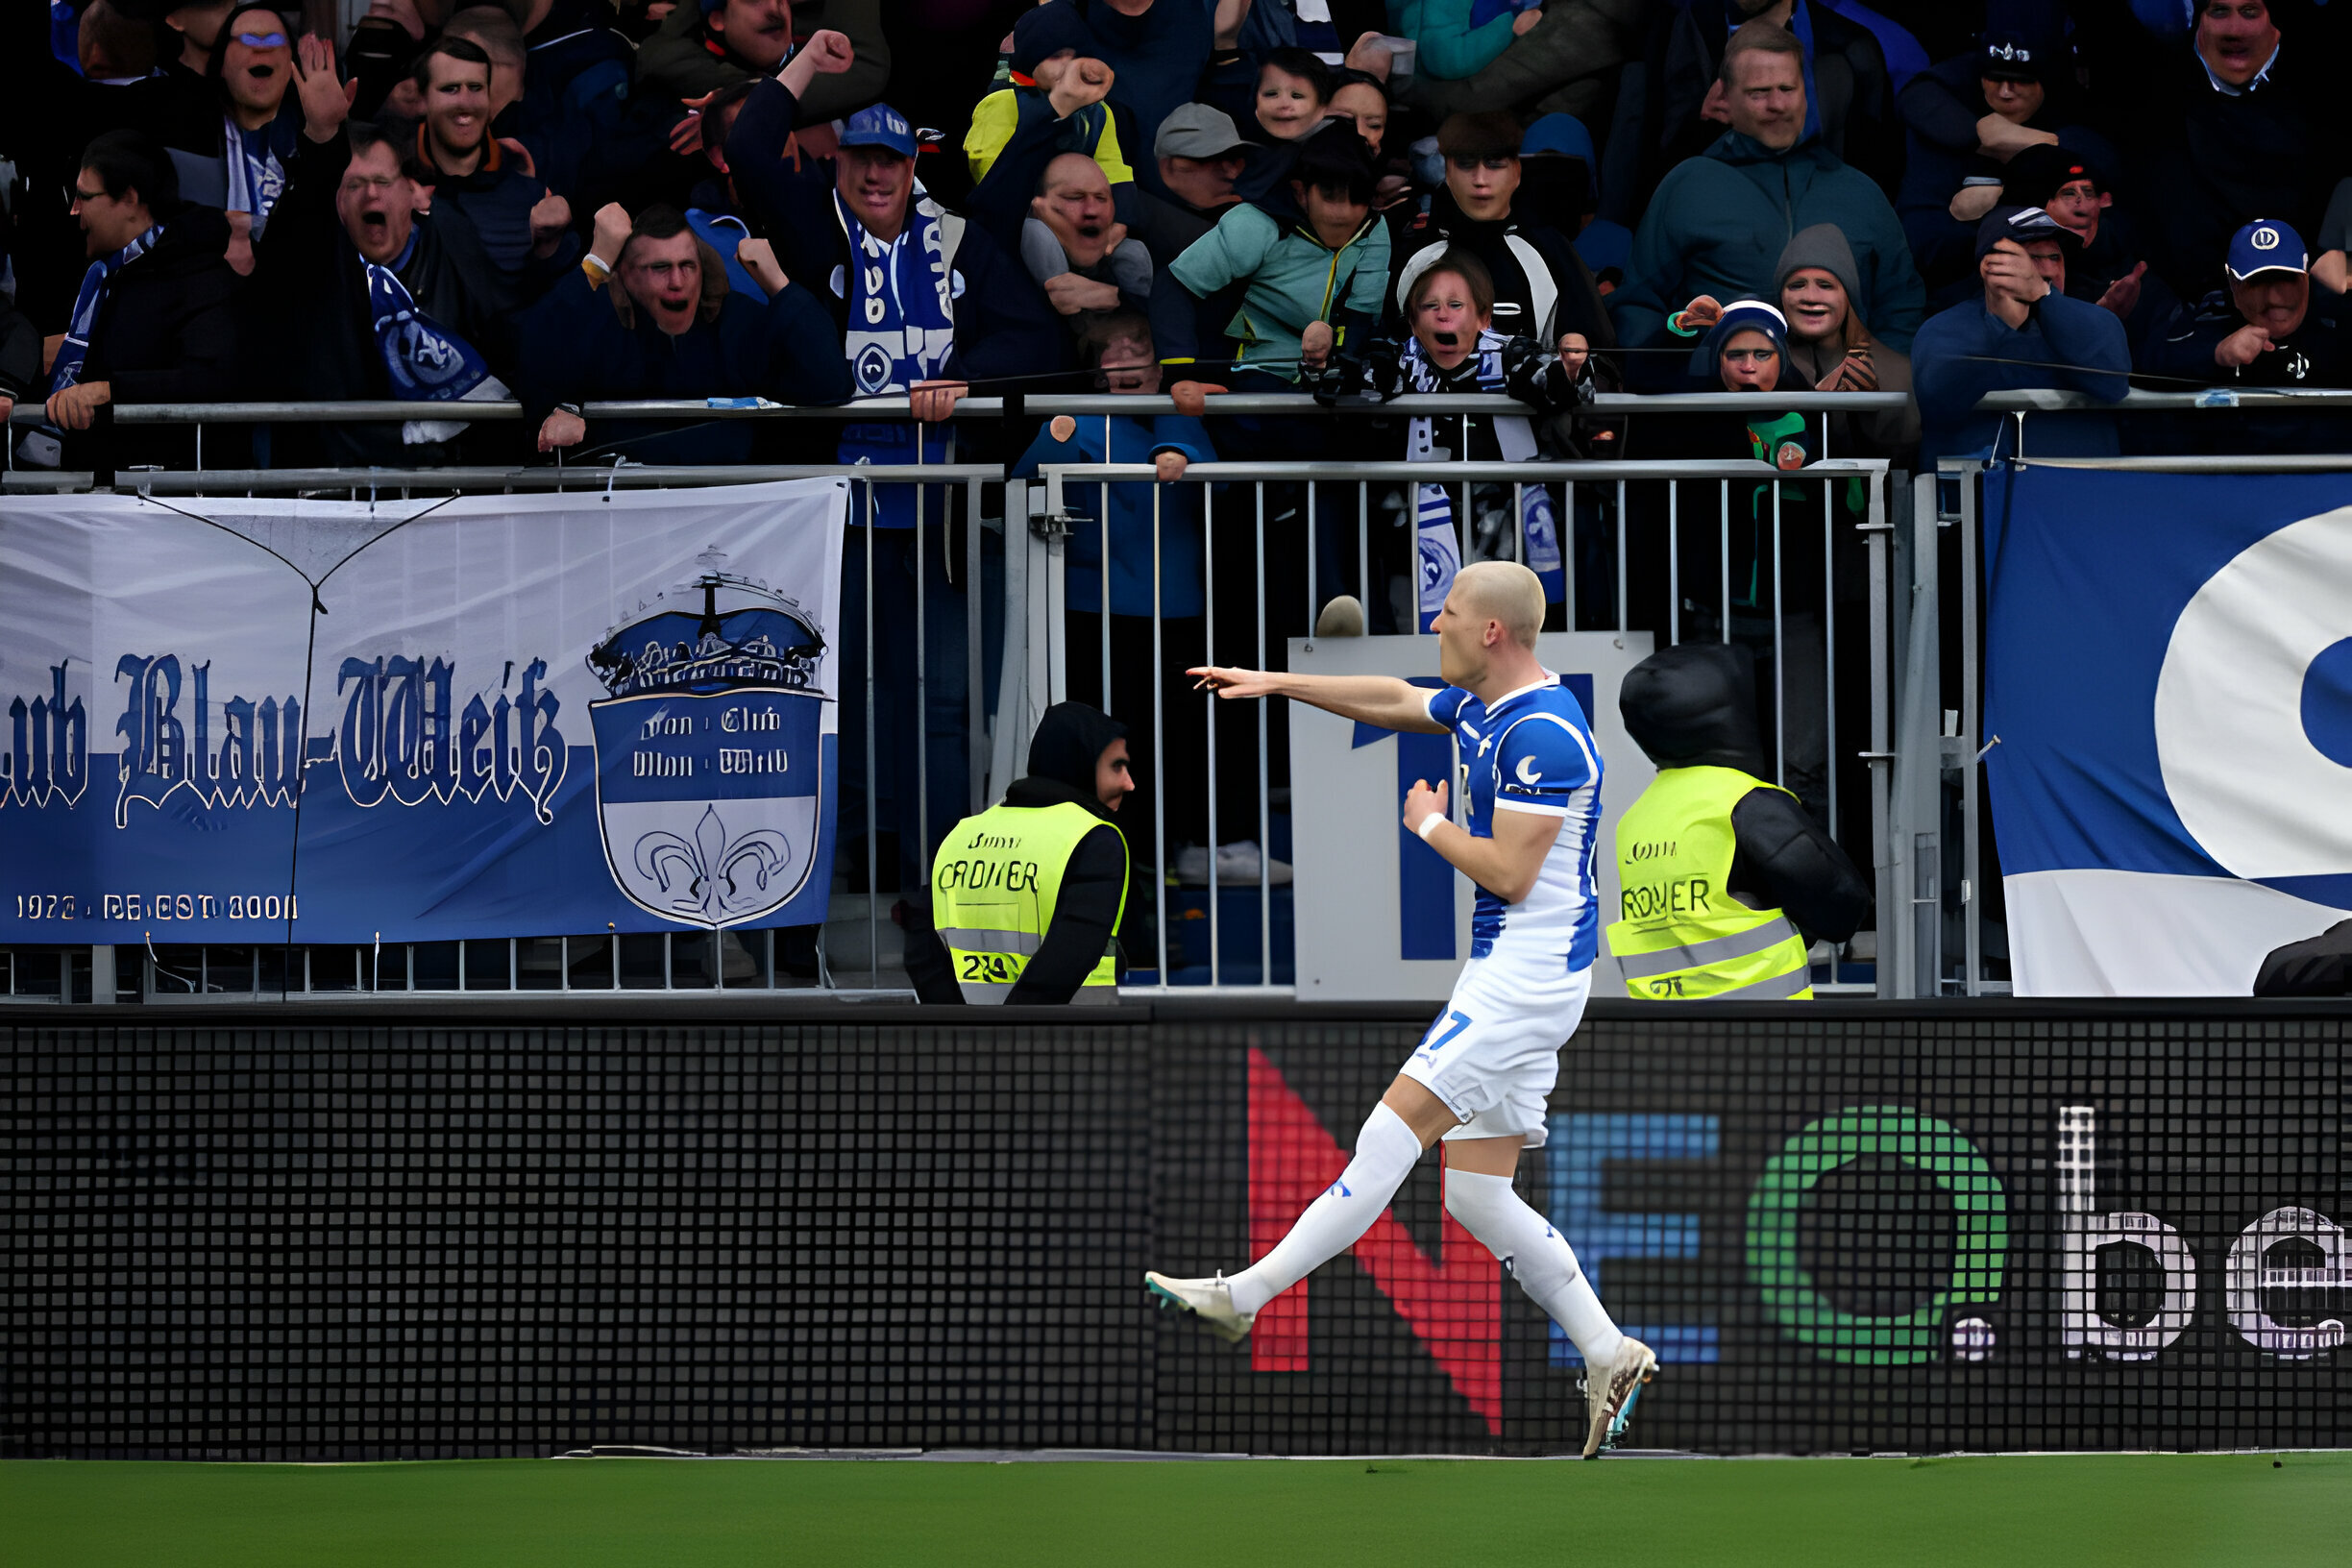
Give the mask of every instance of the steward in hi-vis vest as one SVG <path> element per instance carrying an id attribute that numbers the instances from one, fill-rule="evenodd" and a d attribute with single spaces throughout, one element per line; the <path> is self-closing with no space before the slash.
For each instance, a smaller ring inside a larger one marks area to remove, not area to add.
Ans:
<path id="1" fill-rule="evenodd" d="M 921 1000 L 927 1003 L 1052 1004 L 1116 1001 L 1117 939 L 1129 880 L 1128 846 L 1112 815 L 1133 787 L 1123 725 L 1083 703 L 1065 702 L 1048 709 L 1032 741 L 1028 775 L 1012 783 L 1002 803 L 956 824 L 933 859 L 928 911 L 910 910 L 906 966 Z"/>
<path id="2" fill-rule="evenodd" d="M 1621 917 L 1608 927 L 1608 943 L 1633 999 L 1810 999 L 1807 949 L 1813 939 L 1850 939 L 1871 905 L 1869 883 L 1790 793 L 1768 782 L 1753 709 L 1753 667 L 1748 650 L 1733 644 L 1687 644 L 1659 651 L 1629 672 L 1619 697 L 1627 729 L 1660 772 L 1616 827 Z"/>

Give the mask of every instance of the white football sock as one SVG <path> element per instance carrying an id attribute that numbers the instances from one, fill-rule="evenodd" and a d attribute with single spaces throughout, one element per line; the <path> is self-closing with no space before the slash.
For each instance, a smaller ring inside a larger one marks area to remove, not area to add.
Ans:
<path id="1" fill-rule="evenodd" d="M 1308 1207 L 1279 1243 L 1262 1260 L 1227 1281 L 1236 1310 L 1252 1315 L 1316 1267 L 1350 1248 L 1385 1208 L 1422 1152 L 1421 1142 L 1399 1115 L 1384 1104 L 1377 1105 L 1359 1133 L 1355 1155 L 1336 1182 Z"/>
<path id="2" fill-rule="evenodd" d="M 1590 1367 L 1607 1367 L 1614 1357 L 1623 1337 L 1583 1275 L 1567 1241 L 1516 1194 L 1508 1178 L 1448 1168 L 1444 1176 L 1446 1210 L 1508 1267 L 1523 1289 L 1565 1331 Z"/>

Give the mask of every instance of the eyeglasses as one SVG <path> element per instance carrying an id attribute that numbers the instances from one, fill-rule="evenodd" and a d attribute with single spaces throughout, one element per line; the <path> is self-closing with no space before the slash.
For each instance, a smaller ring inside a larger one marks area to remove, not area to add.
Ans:
<path id="1" fill-rule="evenodd" d="M 1752 362 L 1759 364 L 1769 363 L 1778 357 L 1778 351 L 1771 348 L 1756 349 L 1728 349 L 1722 352 L 1722 357 L 1725 361 L 1735 364 Z"/>
<path id="2" fill-rule="evenodd" d="M 288 41 L 285 34 L 279 32 L 264 34 L 239 33 L 234 36 L 237 41 L 252 49 L 267 49 L 284 47 Z"/>
<path id="3" fill-rule="evenodd" d="M 1514 156 L 1504 156 L 1480 158 L 1467 155 L 1455 155 L 1449 160 L 1455 169 L 1467 173 L 1482 168 L 1492 172 L 1500 172 L 1508 168 L 1518 160 Z"/>

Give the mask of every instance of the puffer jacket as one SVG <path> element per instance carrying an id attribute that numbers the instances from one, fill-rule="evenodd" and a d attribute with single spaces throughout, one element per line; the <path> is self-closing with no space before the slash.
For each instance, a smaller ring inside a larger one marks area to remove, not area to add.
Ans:
<path id="1" fill-rule="evenodd" d="M 1364 333 L 1380 315 L 1390 267 L 1387 227 L 1376 212 L 1336 251 L 1326 246 L 1308 226 L 1293 219 L 1286 225 L 1257 206 L 1243 204 L 1227 211 L 1213 230 L 1177 257 L 1167 270 L 1193 296 L 1205 300 L 1237 284 L 1242 290 L 1239 305 L 1224 331 L 1236 343 L 1237 363 L 1263 362 L 1269 373 L 1290 381 L 1301 380 L 1296 366 L 1303 330 L 1317 319 Z"/>
<path id="2" fill-rule="evenodd" d="M 1770 298 L 1775 262 L 1795 233 L 1815 224 L 1831 223 L 1844 233 L 1854 254 L 1861 292 L 1852 305 L 1883 342 L 1905 353 L 1924 315 L 1924 290 L 1896 212 L 1876 184 L 1810 138 L 1779 153 L 1739 133 L 1727 133 L 1705 154 L 1677 166 L 1660 184 L 1636 233 L 1624 285 L 1607 298 L 1623 346 L 1653 346 L 1666 335 L 1666 318 L 1699 294 L 1727 303 L 1739 298 Z"/>

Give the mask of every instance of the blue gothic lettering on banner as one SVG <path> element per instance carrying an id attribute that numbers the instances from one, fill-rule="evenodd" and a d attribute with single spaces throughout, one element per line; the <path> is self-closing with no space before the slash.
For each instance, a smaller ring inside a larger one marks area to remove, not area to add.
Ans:
<path id="1" fill-rule="evenodd" d="M 819 923 L 830 890 L 837 737 L 830 649 L 849 487 L 828 478 L 694 493 L 459 500 L 405 519 L 378 519 L 365 504 L 248 502 L 222 523 L 126 497 L 12 498 L 0 502 L 0 943 L 362 943 Z M 299 565 L 264 542 L 281 518 L 298 515 L 329 545 Z"/>

